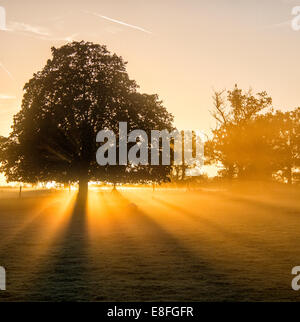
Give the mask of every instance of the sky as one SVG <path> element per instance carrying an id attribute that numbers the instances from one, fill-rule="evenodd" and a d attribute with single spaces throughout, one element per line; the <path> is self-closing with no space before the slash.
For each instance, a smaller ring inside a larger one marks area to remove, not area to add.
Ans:
<path id="1" fill-rule="evenodd" d="M 209 112 L 212 106 L 212 89 L 231 89 L 236 84 L 245 89 L 251 87 L 257 92 L 265 90 L 273 97 L 274 107 L 284 110 L 295 108 L 300 105 L 298 80 L 300 73 L 299 55 L 300 45 L 300 31 L 295 31 L 291 28 L 292 12 L 293 7 L 300 5 L 300 1 L 268 0 L 99 0 L 54 0 L 50 1 L 30 0 L 0 0 L 0 7 L 4 7 L 6 14 L 6 29 L 0 31 L 0 135 L 8 135 L 14 115 L 20 108 L 23 87 L 33 74 L 42 69 L 50 55 L 50 48 L 54 46 L 58 47 L 69 41 L 76 40 L 84 40 L 107 45 L 109 50 L 122 56 L 128 63 L 128 71 L 131 78 L 136 80 L 142 92 L 159 94 L 168 110 L 175 115 L 175 125 L 181 129 L 197 129 L 207 132 L 215 124 Z"/>
<path id="2" fill-rule="evenodd" d="M 140 87 L 140 91 L 150 94 L 157 93 L 166 107 L 175 117 L 175 125 L 180 129 L 200 130 L 207 133 L 216 125 L 210 113 L 213 90 L 232 89 L 236 83 L 243 89 L 253 88 L 255 92 L 266 90 L 273 99 L 274 109 L 288 110 L 300 106 L 300 55 L 300 31 L 293 30 L 291 23 L 296 16 L 292 16 L 293 8 L 300 5 L 300 0 L 84 0 L 54 0 L 50 1 L 30 0 L 0 0 L 0 135 L 8 136 L 14 116 L 20 108 L 24 85 L 36 71 L 41 70 L 51 56 L 51 46 L 59 47 L 72 40 L 84 40 L 106 45 L 110 51 L 122 56 L 128 62 L 127 69 L 131 78 L 136 80 Z"/>

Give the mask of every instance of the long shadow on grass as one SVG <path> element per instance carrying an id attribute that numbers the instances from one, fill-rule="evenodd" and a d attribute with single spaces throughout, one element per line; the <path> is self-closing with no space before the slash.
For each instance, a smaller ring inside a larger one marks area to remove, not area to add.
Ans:
<path id="1" fill-rule="evenodd" d="M 272 241 L 270 242 L 267 241 L 263 235 L 260 239 L 251 237 L 246 234 L 244 234 L 227 229 L 225 229 L 219 224 L 200 215 L 198 215 L 181 207 L 166 201 L 159 198 L 154 197 L 153 200 L 160 204 L 161 204 L 170 209 L 175 211 L 179 214 L 183 215 L 193 220 L 197 225 L 197 223 L 202 224 L 213 230 L 220 235 L 234 243 L 233 245 L 236 245 L 236 247 L 242 246 L 246 247 L 251 251 L 252 249 L 259 250 L 263 253 L 265 257 L 272 256 L 281 256 L 282 254 L 281 249 L 278 250 L 273 247 L 271 255 L 270 250 L 273 245 Z"/>
<path id="2" fill-rule="evenodd" d="M 300 208 L 299 206 L 287 205 L 283 205 L 278 203 L 276 204 L 271 203 L 271 202 L 254 199 L 252 199 L 244 197 L 231 197 L 230 200 L 237 203 L 242 204 L 246 205 L 245 206 L 257 208 L 258 207 L 265 211 L 269 209 L 270 213 L 274 213 L 278 216 L 280 216 L 284 215 L 284 216 L 299 218 Z"/>
<path id="3" fill-rule="evenodd" d="M 87 205 L 87 194 L 78 194 L 76 200 L 70 221 L 67 229 L 52 248 L 52 253 L 46 255 L 43 268 L 33 280 L 29 297 L 30 300 L 47 301 L 76 301 L 88 299 L 87 289 L 86 285 L 88 284 L 87 251 L 86 207 Z"/>
<path id="4" fill-rule="evenodd" d="M 217 223 L 202 216 L 194 213 L 184 208 L 156 197 L 154 197 L 153 200 L 162 205 L 172 210 L 175 210 L 178 214 L 182 214 L 187 217 L 191 219 L 196 223 L 203 224 L 212 229 L 213 229 L 227 238 L 229 238 L 233 240 L 235 240 L 239 243 L 243 242 L 246 246 L 252 245 L 246 243 L 245 236 L 242 236 L 242 234 L 224 229 L 222 226 Z"/>
<path id="5" fill-rule="evenodd" d="M 276 204 L 270 200 L 262 200 L 254 197 L 255 195 L 251 197 L 247 196 L 239 195 L 232 193 L 218 192 L 217 194 L 218 198 L 220 198 L 228 202 L 233 202 L 237 204 L 241 204 L 245 205 L 245 208 L 248 209 L 247 207 L 259 208 L 265 211 L 268 210 L 272 213 L 275 212 L 277 216 L 281 216 L 281 215 L 298 218 L 300 211 L 300 206 L 291 204 L 280 204 L 281 197 L 277 195 L 274 196 L 273 200 L 276 200 Z M 211 191 L 201 191 L 201 195 L 208 195 L 212 197 L 216 197 L 216 193 Z M 295 196 L 295 200 L 296 198 L 298 196 Z"/>
<path id="6" fill-rule="evenodd" d="M 220 266 L 216 265 L 218 260 L 214 264 L 206 257 L 204 250 L 202 254 L 196 254 L 183 245 L 179 240 L 154 221 L 151 217 L 141 210 L 131 201 L 127 199 L 119 192 L 114 192 L 115 201 L 121 204 L 127 204 L 133 221 L 142 229 L 144 234 L 151 240 L 151 244 L 147 246 L 157 251 L 156 262 L 155 266 L 149 267 L 149 271 L 151 275 L 151 280 L 157 280 L 157 283 L 160 287 L 155 294 L 144 294 L 148 296 L 148 300 L 157 300 L 170 301 L 174 300 L 187 301 L 202 301 L 225 300 L 243 300 L 243 296 L 247 296 L 247 289 L 240 285 L 239 280 L 232 275 L 228 278 Z M 143 261 L 147 261 L 146 254 Z M 147 279 L 143 282 L 147 285 Z"/>

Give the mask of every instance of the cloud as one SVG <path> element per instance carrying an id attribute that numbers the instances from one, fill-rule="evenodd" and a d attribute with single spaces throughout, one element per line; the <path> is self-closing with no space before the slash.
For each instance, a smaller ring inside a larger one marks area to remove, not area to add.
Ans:
<path id="1" fill-rule="evenodd" d="M 39 26 L 35 26 L 20 22 L 10 22 L 7 27 L 5 31 L 8 32 L 19 35 L 32 38 L 44 40 L 50 40 L 51 34 L 47 29 Z"/>
<path id="2" fill-rule="evenodd" d="M 37 26 L 34 26 L 20 22 L 10 22 L 7 29 L 8 31 L 17 32 L 27 32 L 35 34 L 39 36 L 50 36 L 50 34 L 45 28 Z"/>
<path id="3" fill-rule="evenodd" d="M 106 20 L 114 23 L 118 24 L 134 29 L 141 31 L 145 33 L 152 34 L 152 32 L 145 29 L 141 27 L 129 24 L 122 21 L 111 18 L 106 16 L 91 12 L 85 12 L 87 13 L 95 16 Z"/>
<path id="4" fill-rule="evenodd" d="M 52 40 L 64 41 L 71 42 L 76 41 L 76 37 L 80 34 L 72 34 L 72 35 L 60 38 L 53 38 Z"/>
<path id="5" fill-rule="evenodd" d="M 1 94 L 0 92 L 0 100 L 11 100 L 16 99 L 16 96 L 6 95 L 8 94 Z"/>
<path id="6" fill-rule="evenodd" d="M 71 42 L 77 39 L 74 38 L 80 34 L 75 34 L 59 37 L 54 36 L 49 30 L 43 27 L 31 25 L 20 22 L 11 22 L 6 30 L 6 31 L 18 34 L 24 36 L 41 40 L 50 41 L 62 41 Z M 5 69 L 8 74 L 9 72 Z"/>
<path id="7" fill-rule="evenodd" d="M 279 28 L 284 27 L 291 26 L 291 21 L 286 21 L 279 23 L 270 25 L 265 27 L 265 29 Z"/>

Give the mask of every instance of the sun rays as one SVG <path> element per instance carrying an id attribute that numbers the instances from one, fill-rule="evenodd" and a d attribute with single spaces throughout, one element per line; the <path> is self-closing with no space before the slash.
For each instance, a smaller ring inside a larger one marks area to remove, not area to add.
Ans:
<path id="1" fill-rule="evenodd" d="M 287 262 L 295 256 L 297 241 L 296 235 L 299 228 L 298 217 L 293 213 L 300 210 L 300 203 L 293 203 L 292 209 L 289 199 L 276 202 L 273 198 L 261 198 L 221 192 L 174 190 L 158 190 L 154 192 L 150 188 L 128 188 L 115 190 L 91 188 L 87 196 L 81 196 L 75 191 L 60 191 L 21 200 L 0 200 L 0 207 L 2 214 L 1 226 L 0 259 L 4 259 L 9 272 L 15 278 L 9 282 L 16 299 L 22 298 L 21 294 L 26 294 L 34 299 L 43 299 L 43 294 L 48 294 L 48 298 L 59 298 L 65 294 L 70 294 L 74 286 L 79 289 L 71 295 L 75 300 L 82 298 L 104 300 L 124 300 L 149 299 L 149 294 L 158 301 L 164 289 L 169 299 L 184 299 L 187 292 L 193 294 L 194 298 L 205 297 L 205 290 L 210 289 L 212 293 L 217 290 L 221 282 L 213 280 L 218 275 L 223 284 L 228 285 L 221 298 L 228 298 L 231 292 L 240 292 L 249 285 L 247 278 L 251 277 L 253 283 L 257 283 L 266 269 L 271 267 L 282 286 L 284 282 L 281 275 Z M 261 287 L 271 281 L 266 278 Z M 189 283 L 189 292 L 184 286 Z"/>
<path id="2" fill-rule="evenodd" d="M 152 251 L 146 247 L 154 242 L 158 244 L 163 244 L 162 235 L 166 235 L 174 240 L 197 256 L 217 243 L 219 248 L 224 248 L 224 252 L 230 252 L 231 247 L 251 248 L 251 233 L 242 232 L 235 227 L 237 216 L 242 209 L 236 201 L 223 199 L 222 203 L 215 204 L 209 193 L 163 192 L 154 193 L 149 189 L 120 189 L 116 191 L 97 189 L 89 191 L 86 203 L 86 210 L 80 209 L 83 213 L 82 223 L 85 227 L 88 240 L 91 249 L 99 243 L 106 243 L 107 239 L 118 244 L 124 236 L 133 243 L 147 251 Z M 77 192 L 69 192 L 63 191 L 40 199 L 40 203 L 33 203 L 29 200 L 17 201 L 22 204 L 21 212 L 25 212 L 24 218 L 19 218 L 17 224 L 4 234 L 0 247 L 0 251 L 9 246 L 17 240 L 27 239 L 30 232 L 30 240 L 33 246 L 28 248 L 30 255 L 38 260 L 52 250 L 51 246 L 64 234 L 78 214 L 76 214 Z M 238 219 L 238 223 L 252 229 L 257 229 L 256 223 L 259 214 Z M 232 212 L 232 216 L 221 216 L 225 208 L 227 212 Z M 203 239 L 201 244 L 195 243 L 195 237 Z M 187 196 L 190 201 L 189 205 L 183 203 Z M 261 243 L 261 249 L 268 242 L 264 239 Z"/>

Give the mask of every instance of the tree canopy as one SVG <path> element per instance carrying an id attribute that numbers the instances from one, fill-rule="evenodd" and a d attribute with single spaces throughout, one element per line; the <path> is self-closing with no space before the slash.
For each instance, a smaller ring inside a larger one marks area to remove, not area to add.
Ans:
<path id="1" fill-rule="evenodd" d="M 159 166 L 154 169 L 150 166 L 135 167 L 129 164 L 125 166 L 99 166 L 96 162 L 96 135 L 99 130 L 108 129 L 118 133 L 119 122 L 127 122 L 129 131 L 140 129 L 148 133 L 152 130 L 172 130 L 173 117 L 162 104 L 157 95 L 140 94 L 136 82 L 130 79 L 126 71 L 126 62 L 120 57 L 109 52 L 105 46 L 82 41 L 70 43 L 59 48 L 52 48 L 52 57 L 41 71 L 37 72 L 24 86 L 24 94 L 21 109 L 14 117 L 12 131 L 8 138 L 1 138 L 1 169 L 6 175 L 8 181 L 17 181 L 34 183 L 40 181 L 75 182 L 80 181 L 81 185 L 85 187 L 89 180 L 114 182 L 164 181 L 168 179 L 170 167 L 166 166 Z"/>
<path id="2" fill-rule="evenodd" d="M 212 113 L 217 122 L 217 127 L 212 131 L 213 137 L 206 144 L 206 156 L 208 164 L 220 164 L 222 167 L 220 175 L 226 178 L 253 179 L 259 179 L 268 180 L 277 177 L 284 181 L 292 182 L 292 176 L 293 168 L 299 167 L 300 163 L 300 108 L 288 112 L 274 111 L 272 107 L 272 100 L 265 91 L 254 95 L 251 90 L 245 93 L 240 89 L 236 85 L 232 91 L 228 91 L 226 98 L 224 91 L 215 92 L 213 97 L 214 101 L 214 107 Z"/>

